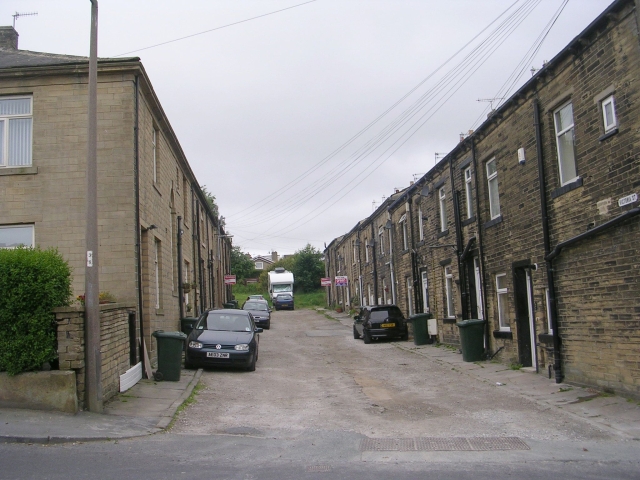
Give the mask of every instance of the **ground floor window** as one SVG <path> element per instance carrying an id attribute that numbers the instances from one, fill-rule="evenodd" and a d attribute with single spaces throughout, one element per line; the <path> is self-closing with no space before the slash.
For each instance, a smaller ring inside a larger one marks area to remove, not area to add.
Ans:
<path id="1" fill-rule="evenodd" d="M 507 301 L 507 297 L 508 291 L 506 280 L 506 274 L 498 274 L 496 277 L 496 291 L 497 295 L 498 311 L 499 329 L 505 331 L 510 331 L 510 327 L 508 319 Z"/>
<path id="2" fill-rule="evenodd" d="M 12 226 L 0 226 L 0 248 L 16 248 L 22 246 L 34 248 L 34 225 L 14 225 Z"/>

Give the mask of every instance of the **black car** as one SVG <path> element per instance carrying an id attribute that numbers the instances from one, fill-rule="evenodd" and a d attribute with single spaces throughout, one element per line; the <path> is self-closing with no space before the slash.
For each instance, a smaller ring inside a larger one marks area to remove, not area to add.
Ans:
<path id="1" fill-rule="evenodd" d="M 185 366 L 188 368 L 222 366 L 242 367 L 249 371 L 254 371 L 258 360 L 259 334 L 264 330 L 256 326 L 251 313 L 244 310 L 230 309 L 208 310 L 200 317 L 193 330 L 187 339 L 187 346 L 185 354 Z"/>
<path id="2" fill-rule="evenodd" d="M 277 294 L 273 302 L 274 307 L 276 310 L 285 309 L 283 308 L 294 310 L 294 302 L 293 295 L 286 293 Z"/>
<path id="3" fill-rule="evenodd" d="M 254 321 L 257 326 L 262 327 L 266 329 L 270 329 L 270 309 L 266 301 L 262 300 L 247 300 L 243 306 L 243 310 L 249 311 L 253 317 Z"/>
<path id="4" fill-rule="evenodd" d="M 363 338 L 365 344 L 371 343 L 372 339 L 389 338 L 397 338 L 401 340 L 408 340 L 408 327 L 405 319 L 400 309 L 394 305 L 383 305 L 381 306 L 366 306 L 361 308 L 359 314 L 354 317 L 353 334 L 355 339 Z"/>

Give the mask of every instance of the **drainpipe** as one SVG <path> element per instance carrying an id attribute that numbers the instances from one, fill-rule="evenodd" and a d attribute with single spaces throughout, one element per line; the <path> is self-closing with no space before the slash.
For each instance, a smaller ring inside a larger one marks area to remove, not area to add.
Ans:
<path id="1" fill-rule="evenodd" d="M 140 212 L 140 186 L 139 163 L 139 76 L 136 74 L 134 85 L 135 100 L 134 105 L 134 173 L 135 189 L 135 226 L 137 274 L 138 308 L 140 343 L 139 356 L 142 368 L 143 376 L 145 376 L 146 369 L 143 348 L 144 337 L 143 304 L 142 272 L 141 249 Z"/>
<path id="2" fill-rule="evenodd" d="M 377 269 L 376 246 L 376 240 L 374 224 L 375 223 L 371 222 L 372 242 L 371 246 L 372 250 L 372 255 L 373 269 L 372 273 L 374 286 L 374 305 L 378 306 L 378 284 Z"/>
<path id="3" fill-rule="evenodd" d="M 465 271 L 461 264 L 460 255 L 462 251 L 462 230 L 459 211 L 459 193 L 455 188 L 454 175 L 452 157 L 450 157 L 449 161 L 450 179 L 454 212 L 454 225 L 456 233 L 456 255 L 460 287 L 461 306 L 462 314 L 462 319 L 468 319 L 468 287 L 467 285 Z"/>
<path id="4" fill-rule="evenodd" d="M 546 197 L 546 189 L 543 158 L 542 143 L 542 136 L 539 112 L 539 102 L 537 98 L 533 101 L 535 133 L 540 195 L 541 219 L 544 241 L 545 259 L 550 255 L 550 245 L 549 226 Z M 549 290 L 549 294 L 551 323 L 553 331 L 554 370 L 556 383 L 562 383 L 563 379 L 560 348 L 561 342 L 559 334 L 557 312 L 556 295 L 556 291 L 553 272 L 553 261 L 550 259 L 545 262 L 547 281 Z"/>
<path id="5" fill-rule="evenodd" d="M 408 197 L 409 210 L 408 214 L 409 232 L 411 240 L 410 249 L 411 247 L 411 262 L 412 274 L 414 313 L 418 313 L 419 309 L 419 288 L 417 288 L 418 282 L 418 271 L 416 255 L 416 249 L 414 233 L 413 218 L 413 201 L 411 197 Z"/>
<path id="6" fill-rule="evenodd" d="M 487 350 L 490 348 L 489 342 L 490 336 L 488 319 L 484 318 L 487 314 L 486 303 L 486 292 L 485 263 L 482 236 L 482 222 L 479 197 L 480 195 L 480 190 L 478 180 L 478 169 L 474 139 L 472 137 L 470 141 L 471 147 L 474 179 L 474 183 L 476 190 L 475 200 L 476 208 L 477 241 L 478 245 L 478 253 L 480 264 L 480 281 L 481 305 L 483 320 L 485 320 L 485 346 Z"/>
<path id="7" fill-rule="evenodd" d="M 182 217 L 177 215 L 177 235 L 178 277 L 178 287 L 179 309 L 180 321 L 184 316 L 184 307 L 183 278 L 182 265 L 183 261 L 182 256 L 182 239 L 183 231 L 181 225 Z"/>

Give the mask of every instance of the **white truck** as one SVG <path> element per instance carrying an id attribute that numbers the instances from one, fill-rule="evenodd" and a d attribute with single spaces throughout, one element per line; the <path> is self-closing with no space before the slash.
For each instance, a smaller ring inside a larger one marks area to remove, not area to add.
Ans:
<path id="1" fill-rule="evenodd" d="M 293 298 L 293 293 L 294 277 L 292 272 L 286 270 L 282 267 L 277 267 L 272 271 L 268 272 L 268 289 L 272 302 L 274 301 L 278 293 L 290 293 Z"/>

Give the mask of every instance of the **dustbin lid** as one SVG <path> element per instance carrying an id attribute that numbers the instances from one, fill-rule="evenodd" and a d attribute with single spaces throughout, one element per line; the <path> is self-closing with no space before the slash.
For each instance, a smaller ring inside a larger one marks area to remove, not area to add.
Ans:
<path id="1" fill-rule="evenodd" d="M 414 314 L 409 317 L 408 320 L 412 322 L 416 320 L 427 320 L 431 318 L 431 314 L 429 313 L 416 313 L 418 314 Z"/>
<path id="2" fill-rule="evenodd" d="M 464 320 L 457 323 L 456 324 L 458 327 L 463 328 L 475 325 L 477 325 L 485 323 L 485 320 L 481 319 L 467 319 L 469 320 Z"/>
<path id="3" fill-rule="evenodd" d="M 180 340 L 186 340 L 187 336 L 187 335 L 182 332 L 176 331 L 166 332 L 162 330 L 157 330 L 152 333 L 153 336 L 157 338 L 172 338 Z"/>

